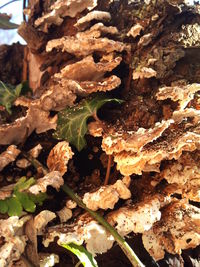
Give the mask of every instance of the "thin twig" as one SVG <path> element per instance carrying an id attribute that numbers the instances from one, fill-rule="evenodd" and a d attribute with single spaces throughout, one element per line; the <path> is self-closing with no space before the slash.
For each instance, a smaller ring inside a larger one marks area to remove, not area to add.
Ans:
<path id="1" fill-rule="evenodd" d="M 11 1 L 10 1 L 7 3 L 1 6 L 0 5 L 0 9 L 1 9 L 10 4 L 14 2 L 18 1 L 20 0 L 13 0 Z"/>
<path id="2" fill-rule="evenodd" d="M 90 215 L 102 225 L 103 225 L 108 232 L 112 234 L 118 244 L 121 248 L 132 264 L 132 266 L 137 267 L 144 267 L 143 263 L 140 260 L 128 244 L 124 239 L 125 238 L 121 237 L 115 229 L 100 215 L 98 213 L 91 210 L 87 208 L 85 204 L 82 201 L 77 194 L 74 193 L 72 189 L 70 189 L 65 183 L 62 187 L 62 190 L 82 208 L 86 210 Z"/>
<path id="3" fill-rule="evenodd" d="M 106 176 L 104 181 L 104 185 L 107 185 L 109 181 L 111 166 L 112 156 L 110 155 L 108 155 L 108 161 L 107 165 Z"/>
<path id="4" fill-rule="evenodd" d="M 39 168 L 41 168 L 43 172 L 44 176 L 45 175 L 48 173 L 48 169 L 41 164 L 38 160 L 33 157 L 28 153 L 24 152 L 22 152 L 22 155 L 34 166 L 36 170 Z"/>

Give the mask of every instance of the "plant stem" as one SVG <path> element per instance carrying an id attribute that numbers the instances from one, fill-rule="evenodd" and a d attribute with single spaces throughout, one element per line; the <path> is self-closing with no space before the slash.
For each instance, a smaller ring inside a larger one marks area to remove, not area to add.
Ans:
<path id="1" fill-rule="evenodd" d="M 39 168 L 41 168 L 43 172 L 44 176 L 45 175 L 48 173 L 48 169 L 41 164 L 38 160 L 33 157 L 28 153 L 24 152 L 22 152 L 23 156 L 34 166 L 36 170 Z"/>
<path id="2" fill-rule="evenodd" d="M 86 206 L 82 201 L 77 194 L 75 194 L 71 188 L 69 188 L 65 183 L 62 187 L 62 190 L 82 208 L 86 210 L 90 215 L 102 225 L 104 226 L 106 230 L 112 234 L 116 241 L 123 251 L 130 261 L 134 267 L 144 267 L 143 263 L 142 263 L 134 252 L 122 236 L 120 236 L 116 230 L 101 216 L 98 213 L 91 210 L 86 207 Z"/>
<path id="3" fill-rule="evenodd" d="M 107 166 L 106 175 L 104 183 L 104 186 L 107 185 L 109 180 L 111 167 L 112 156 L 110 155 L 108 155 L 108 162 Z"/>

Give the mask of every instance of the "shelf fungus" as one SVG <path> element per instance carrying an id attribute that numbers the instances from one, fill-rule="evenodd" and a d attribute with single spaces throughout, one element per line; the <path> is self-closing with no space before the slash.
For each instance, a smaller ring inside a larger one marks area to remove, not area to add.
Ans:
<path id="1" fill-rule="evenodd" d="M 170 197 L 161 197 L 161 195 L 155 195 L 153 196 L 149 196 L 147 197 L 142 201 L 134 205 L 131 204 L 120 208 L 117 210 L 108 213 L 107 218 L 108 222 L 116 228 L 119 233 L 123 236 L 125 236 L 132 232 L 137 233 L 143 233 L 151 228 L 155 222 L 159 221 L 161 217 L 161 213 L 160 209 L 165 205 L 171 201 Z"/>
<path id="2" fill-rule="evenodd" d="M 90 209 L 95 211 L 99 209 L 103 209 L 105 210 L 109 209 L 113 209 L 115 204 L 117 203 L 120 198 L 123 199 L 128 199 L 131 197 L 131 193 L 128 187 L 130 184 L 130 177 L 125 177 L 121 180 L 117 180 L 117 181 L 114 185 L 101 186 L 97 191 L 89 193 L 85 193 L 83 200 L 84 204 Z"/>
<path id="3" fill-rule="evenodd" d="M 28 189 L 29 192 L 36 195 L 40 193 L 41 192 L 46 192 L 47 188 L 47 186 L 51 186 L 55 188 L 57 191 L 64 183 L 64 181 L 60 172 L 58 171 L 53 171 L 47 174 L 43 177 L 37 180 L 36 184 L 32 186 Z"/>
<path id="4" fill-rule="evenodd" d="M 5 151 L 0 154 L 0 171 L 4 169 L 4 167 L 5 167 L 12 162 L 16 160 L 17 156 L 19 155 L 21 151 L 14 145 L 10 145 Z"/>
<path id="5" fill-rule="evenodd" d="M 81 244 L 85 243 L 88 251 L 94 255 L 104 253 L 109 250 L 112 246 L 114 242 L 114 238 L 105 230 L 105 228 L 100 225 L 90 217 L 86 213 L 85 215 L 80 216 L 76 223 L 73 226 L 73 227 L 65 225 L 65 226 L 60 225 L 53 227 L 49 227 L 46 237 L 43 241 L 44 247 L 48 247 L 50 243 L 54 241 L 54 238 L 58 237 L 58 244 L 64 244 L 73 243 L 81 245 Z"/>
<path id="6" fill-rule="evenodd" d="M 17 119 L 13 122 L 9 124 L 6 124 L 0 125 L 0 144 L 3 145 L 14 143 L 12 144 L 18 144 L 22 142 L 23 142 L 35 129 L 36 133 L 41 133 L 47 131 L 51 129 L 55 129 L 57 124 L 57 115 L 50 117 L 50 115 L 49 111 L 45 111 L 41 105 L 40 100 L 33 100 L 26 98 L 21 97 L 23 98 L 18 98 L 15 102 L 16 107 L 17 106 L 23 106 L 28 108 L 28 109 L 25 116 Z"/>
<path id="7" fill-rule="evenodd" d="M 178 129 L 178 130 L 175 134 L 173 131 L 169 132 L 168 136 L 161 138 L 157 142 L 146 145 L 141 152 L 136 153 L 132 153 L 123 151 L 115 155 L 114 161 L 117 163 L 117 167 L 123 175 L 130 175 L 134 173 L 141 175 L 147 164 L 150 171 L 150 165 L 154 166 L 164 160 L 178 159 L 181 155 L 183 151 L 192 151 L 196 150 L 199 145 L 200 139 L 199 128 L 197 133 L 192 131 L 183 131 L 182 129 Z"/>
<path id="8" fill-rule="evenodd" d="M 159 176 L 161 181 L 163 178 L 170 184 L 176 184 L 177 188 L 177 189 L 176 193 L 181 194 L 183 198 L 186 198 L 193 201 L 200 202 L 200 167 L 197 159 L 195 161 L 189 153 L 184 153 L 177 161 L 169 163 L 168 164 L 161 172 Z"/>
<path id="9" fill-rule="evenodd" d="M 48 156 L 47 161 L 47 165 L 50 171 L 57 171 L 61 173 L 61 175 L 64 175 L 67 170 L 67 165 L 68 161 L 72 158 L 74 154 L 71 149 L 68 142 L 64 141 L 56 144 L 57 145 L 53 147 Z"/>
<path id="10" fill-rule="evenodd" d="M 96 64 L 92 55 L 90 55 L 81 60 L 67 65 L 60 70 L 60 72 L 55 74 L 50 85 L 48 89 L 40 98 L 41 106 L 46 110 L 52 110 L 59 111 L 63 109 L 67 106 L 73 106 L 78 95 L 81 96 L 86 96 L 92 93 L 100 91 L 104 92 L 112 90 L 119 86 L 121 82 L 120 78 L 115 75 L 108 76 L 108 73 L 117 67 L 121 63 L 122 58 L 111 53 L 107 57 L 103 56 L 100 59 Z"/>
<path id="11" fill-rule="evenodd" d="M 183 202 L 178 200 L 169 204 L 169 206 L 166 206 L 162 212 L 162 216 L 160 221 L 156 222 L 151 229 L 143 233 L 142 239 L 144 246 L 149 253 L 156 261 L 164 258 L 165 251 L 172 254 L 181 254 L 182 249 L 194 248 L 200 244 L 200 209 L 192 205 Z"/>
<path id="12" fill-rule="evenodd" d="M 117 28 L 113 27 L 108 27 L 98 23 L 93 25 L 90 29 L 83 32 L 79 32 L 72 36 L 65 36 L 59 39 L 54 39 L 47 42 L 46 48 L 46 52 L 50 52 L 54 49 L 74 55 L 78 58 L 81 57 L 85 57 L 90 55 L 96 52 L 100 54 L 107 54 L 115 52 L 121 52 L 126 51 L 129 53 L 131 48 L 128 44 L 113 40 L 103 36 L 107 34 L 105 33 L 114 34 L 118 33 Z"/>
<path id="13" fill-rule="evenodd" d="M 43 229 L 45 228 L 47 224 L 55 218 L 56 218 L 56 214 L 55 213 L 48 210 L 44 210 L 39 213 L 39 214 L 34 217 L 33 227 L 37 230 L 37 234 L 41 234 Z"/>
<path id="14" fill-rule="evenodd" d="M 59 216 L 61 223 L 63 223 L 67 221 L 71 218 L 72 218 L 72 210 L 68 208 L 66 206 L 64 207 L 59 211 L 57 213 L 58 217 Z"/>
<path id="15" fill-rule="evenodd" d="M 194 97 L 196 92 L 200 91 L 200 84 L 196 83 L 192 84 L 184 85 L 166 86 L 168 87 L 161 87 L 156 95 L 157 99 L 159 100 L 163 100 L 170 99 L 173 101 L 178 101 L 179 106 L 179 110 L 184 110 L 188 104 Z"/>
<path id="16" fill-rule="evenodd" d="M 26 221 L 31 217 L 27 216 L 20 219 L 16 216 L 13 216 L 9 218 L 4 220 L 0 220 L 0 235 L 2 240 L 0 250 L 0 266 L 3 267 L 11 266 L 18 260 L 19 260 L 25 249 L 27 240 L 26 236 L 22 234 L 23 230 L 23 226 Z M 21 235 L 20 233 L 21 230 Z"/>
<path id="17" fill-rule="evenodd" d="M 90 24 L 88 23 L 92 21 L 92 20 L 101 21 L 107 21 L 111 20 L 111 16 L 109 12 L 94 10 L 96 11 L 92 11 L 88 13 L 77 21 L 75 25 L 79 30 L 83 30 Z"/>
<path id="18" fill-rule="evenodd" d="M 56 2 L 52 4 L 50 8 L 50 12 L 45 14 L 41 17 L 36 20 L 34 24 L 36 28 L 37 27 L 41 30 L 45 32 L 48 32 L 48 28 L 53 24 L 58 26 L 61 25 L 65 17 L 74 17 L 79 13 L 86 9 L 87 8 L 94 8 L 96 5 L 96 1 L 92 0 L 71 0 L 67 1 L 57 0 Z"/>

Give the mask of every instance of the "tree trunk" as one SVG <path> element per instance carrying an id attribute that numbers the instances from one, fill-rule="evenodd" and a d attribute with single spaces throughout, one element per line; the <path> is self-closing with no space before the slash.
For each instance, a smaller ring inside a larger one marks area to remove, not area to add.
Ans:
<path id="1" fill-rule="evenodd" d="M 87 145 L 80 153 L 76 143 L 71 142 L 74 153 L 73 163 L 76 171 L 71 168 L 65 179 L 79 195 L 94 190 L 104 183 L 104 175 L 107 183 L 112 184 L 123 177 L 131 176 L 130 189 L 132 196 L 129 204 L 122 200 L 112 213 L 105 213 L 106 218 L 121 233 L 125 236 L 133 232 L 130 243 L 137 255 L 146 266 L 195 266 L 199 265 L 200 223 L 200 167 L 199 162 L 200 130 L 199 125 L 200 117 L 199 108 L 200 74 L 199 70 L 200 50 L 200 5 L 182 0 L 122 0 L 108 1 L 104 0 L 94 1 L 90 0 L 76 1 L 29 0 L 29 4 L 26 9 L 27 21 L 22 24 L 18 31 L 27 43 L 27 72 L 29 84 L 33 91 L 34 97 L 40 101 L 40 108 L 48 121 L 40 132 L 45 132 L 50 129 L 55 129 L 55 120 L 50 115 L 60 114 L 63 109 L 75 106 L 83 100 L 100 92 L 111 98 L 117 98 L 125 101 L 120 105 L 113 103 L 105 105 L 97 114 L 93 114 L 94 119 L 88 120 Z M 119 253 L 119 248 L 115 247 L 105 255 L 96 257 L 100 266 L 129 266 L 129 262 Z M 40 124 L 28 129 L 17 143 L 21 143 L 25 135 L 45 143 L 49 137 L 50 145 L 46 147 L 45 157 L 55 143 L 50 132 L 36 136 L 33 131 L 39 132 Z M 61 257 L 60 266 L 73 266 L 64 264 L 66 258 L 57 250 Z M 6 144 L 16 141 L 13 137 L 1 144 Z M 122 216 L 126 214 L 123 227 Z M 60 122 L 58 118 L 57 129 Z"/>

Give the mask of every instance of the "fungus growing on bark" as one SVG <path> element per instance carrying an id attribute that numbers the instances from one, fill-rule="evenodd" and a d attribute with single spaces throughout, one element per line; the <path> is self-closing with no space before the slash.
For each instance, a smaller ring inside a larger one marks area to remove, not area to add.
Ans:
<path id="1" fill-rule="evenodd" d="M 41 192 L 46 192 L 47 188 L 47 186 L 51 186 L 55 188 L 56 190 L 60 190 L 59 189 L 64 183 L 61 173 L 57 171 L 53 171 L 49 173 L 42 178 L 38 179 L 35 185 L 32 186 L 27 190 L 31 193 L 36 195 L 40 193 Z"/>
<path id="2" fill-rule="evenodd" d="M 161 207 L 165 205 L 169 202 L 170 202 L 170 198 L 166 198 L 161 199 L 159 195 L 156 195 L 151 197 L 147 197 L 142 201 L 134 205 L 130 205 L 122 207 L 117 210 L 111 212 L 107 215 L 107 219 L 110 224 L 116 227 L 117 231 L 123 236 L 125 236 L 132 232 L 137 233 L 143 233 L 148 230 L 152 228 L 152 227 L 155 222 L 160 220 L 161 216 L 161 210 L 160 212 Z"/>
<path id="3" fill-rule="evenodd" d="M 142 239 L 145 247 L 149 253 L 156 261 L 164 258 L 165 252 L 166 251 L 172 254 L 181 254 L 181 250 L 191 248 L 198 246 L 200 243 L 200 212 L 199 208 L 178 200 L 173 202 L 162 211 L 162 215 L 161 220 L 154 224 L 151 229 L 143 233 Z"/>
<path id="4" fill-rule="evenodd" d="M 130 184 L 130 177 L 125 177 L 125 178 L 121 180 L 117 180 L 117 182 L 116 183 L 112 185 L 102 186 L 96 191 L 91 193 L 85 193 L 83 199 L 84 204 L 90 209 L 95 211 L 99 209 L 99 208 L 105 210 L 109 209 L 113 209 L 115 204 L 118 202 L 119 198 L 124 199 L 128 199 L 131 197 L 131 193 L 128 187 Z"/>
<path id="5" fill-rule="evenodd" d="M 107 233 L 105 229 L 90 217 L 86 214 L 80 216 L 76 223 L 73 227 L 69 227 L 69 230 L 66 232 L 62 226 L 57 229 L 55 228 L 57 227 L 48 228 L 48 233 L 46 237 L 43 241 L 44 246 L 47 247 L 49 246 L 49 243 L 54 241 L 54 238 L 58 237 L 58 244 L 64 244 L 73 243 L 81 245 L 85 242 L 87 250 L 94 255 L 104 253 L 111 248 L 114 242 L 114 238 L 108 233 Z M 65 230 L 67 227 L 66 225 Z"/>
<path id="6" fill-rule="evenodd" d="M 21 151 L 14 145 L 10 145 L 6 150 L 7 151 L 2 152 L 0 155 L 0 171 L 2 171 L 4 167 L 5 167 L 10 163 L 16 160 L 17 156 L 19 155 Z"/>
<path id="7" fill-rule="evenodd" d="M 4 239 L 2 246 L 1 244 L 0 253 L 0 266 L 5 267 L 10 266 L 15 262 L 20 259 L 20 258 L 24 251 L 26 244 L 26 236 L 22 234 L 20 234 L 18 230 L 22 229 L 24 224 L 29 218 L 29 216 L 20 219 L 16 216 L 13 216 L 5 220 L 0 220 L 0 236 L 5 238 Z"/>
<path id="8" fill-rule="evenodd" d="M 68 16 L 70 17 L 74 17 L 80 12 L 87 8 L 94 8 L 96 5 L 96 1 L 92 0 L 76 0 L 64 1 L 58 0 L 53 4 L 52 4 L 50 8 L 51 12 L 44 15 L 36 20 L 35 21 L 35 26 L 40 28 L 41 31 L 47 32 L 49 27 L 54 24 L 60 26 L 63 21 L 64 17 Z"/>
<path id="9" fill-rule="evenodd" d="M 64 141 L 62 142 L 57 143 L 57 145 L 53 147 L 48 156 L 47 161 L 47 165 L 50 171 L 56 171 L 60 172 L 61 175 L 64 175 L 67 170 L 67 165 L 68 161 L 72 158 L 74 154 L 71 149 L 68 142 Z"/>

